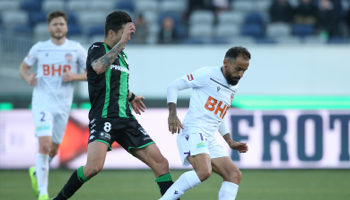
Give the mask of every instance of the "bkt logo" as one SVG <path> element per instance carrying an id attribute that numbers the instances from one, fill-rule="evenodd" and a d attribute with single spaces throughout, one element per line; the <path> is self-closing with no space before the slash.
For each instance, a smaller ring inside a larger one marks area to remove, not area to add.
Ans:
<path id="1" fill-rule="evenodd" d="M 251 147 L 247 154 L 242 156 L 249 156 L 249 154 L 253 154 L 262 161 L 271 161 L 275 160 L 284 161 L 309 162 L 321 161 L 326 160 L 334 162 L 350 161 L 349 144 L 350 111 L 330 111 L 326 110 L 312 111 L 289 110 L 279 111 L 242 111 L 232 110 L 230 118 L 233 140 L 247 142 Z M 232 151 L 232 159 L 238 161 L 241 159 L 238 151 Z"/>

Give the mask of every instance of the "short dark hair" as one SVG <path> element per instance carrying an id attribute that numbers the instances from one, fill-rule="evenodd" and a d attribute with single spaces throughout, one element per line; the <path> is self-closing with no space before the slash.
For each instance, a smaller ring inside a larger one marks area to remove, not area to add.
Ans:
<path id="1" fill-rule="evenodd" d="M 118 32 L 120 28 L 121 29 L 123 25 L 129 22 L 132 22 L 132 20 L 129 14 L 123 11 L 113 11 L 113 12 L 109 14 L 106 18 L 105 27 L 105 36 L 107 36 L 109 30 L 114 30 L 112 31 Z"/>
<path id="2" fill-rule="evenodd" d="M 225 55 L 225 58 L 231 58 L 236 59 L 238 56 L 242 56 L 246 59 L 250 59 L 251 57 L 251 56 L 249 52 L 246 48 L 239 46 L 237 47 L 233 47 L 228 50 Z"/>
<path id="3" fill-rule="evenodd" d="M 53 19 L 58 17 L 62 17 L 64 18 L 66 22 L 68 22 L 68 18 L 65 12 L 61 11 L 52 11 L 54 12 L 50 12 L 47 16 L 46 18 L 47 20 L 48 25 Z"/>

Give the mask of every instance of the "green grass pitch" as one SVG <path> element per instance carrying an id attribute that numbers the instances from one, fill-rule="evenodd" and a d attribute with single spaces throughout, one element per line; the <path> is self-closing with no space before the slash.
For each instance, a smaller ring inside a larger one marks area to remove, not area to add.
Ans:
<path id="1" fill-rule="evenodd" d="M 243 177 L 238 194 L 236 199 L 249 200 L 350 200 L 350 170 L 242 170 Z M 152 172 L 149 170 L 105 170 L 87 182 L 75 195 L 72 199 L 78 200 L 105 200 L 110 199 L 133 200 L 157 200 L 160 196 L 159 191 L 154 179 Z M 36 200 L 32 192 L 27 171 L 16 171 L 4 170 L 0 172 L 0 199 L 9 200 Z M 218 193 L 221 183 L 221 178 L 214 173 L 209 179 L 195 188 L 191 189 L 183 195 L 182 200 L 213 200 L 218 199 Z M 50 175 L 49 193 L 52 196 L 58 192 L 71 175 L 72 171 L 68 170 L 51 170 Z M 174 179 L 178 178 L 184 171 L 178 170 L 172 170 L 172 175 Z"/>

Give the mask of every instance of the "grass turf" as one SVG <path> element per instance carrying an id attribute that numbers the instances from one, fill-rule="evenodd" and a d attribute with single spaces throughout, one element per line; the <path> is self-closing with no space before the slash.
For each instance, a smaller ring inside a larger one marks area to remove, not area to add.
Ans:
<path id="1" fill-rule="evenodd" d="M 350 199 L 350 170 L 242 170 L 243 176 L 237 199 L 252 200 L 327 200 L 331 199 L 338 200 L 346 200 Z M 158 199 L 160 196 L 159 191 L 154 179 L 152 172 L 148 170 L 105 170 L 87 182 L 71 199 L 88 200 L 120 199 L 125 200 Z M 4 170 L 0 171 L 0 199 L 13 200 L 28 200 L 35 199 L 34 195 L 31 189 L 29 178 L 27 171 L 15 170 L 17 171 Z M 214 173 L 208 180 L 196 187 L 186 192 L 181 199 L 184 200 L 213 200 L 218 199 L 217 195 L 221 184 L 221 178 Z M 49 193 L 52 196 L 58 192 L 71 175 L 72 171 L 66 170 L 51 170 L 50 175 Z M 176 179 L 184 172 L 180 170 L 172 170 L 173 179 Z"/>

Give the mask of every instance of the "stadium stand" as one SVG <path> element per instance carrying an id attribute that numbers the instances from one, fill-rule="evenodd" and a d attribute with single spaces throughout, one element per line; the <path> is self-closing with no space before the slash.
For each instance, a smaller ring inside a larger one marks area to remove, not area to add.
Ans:
<path id="1" fill-rule="evenodd" d="M 303 24 L 295 24 L 271 23 L 268 14 L 268 10 L 273 0 L 228 0 L 230 8 L 224 11 L 202 10 L 194 10 L 190 16 L 185 17 L 188 6 L 188 0 L 106 0 L 102 1 L 96 0 L 2 0 L 0 3 L 0 24 L 2 31 L 11 34 L 10 32 L 16 32 L 31 35 L 32 43 L 38 40 L 46 39 L 48 34 L 43 34 L 45 23 L 47 13 L 53 10 L 64 10 L 69 14 L 70 31 L 70 35 L 74 36 L 80 34 L 86 43 L 91 43 L 93 37 L 97 35 L 103 35 L 102 30 L 99 26 L 103 26 L 105 17 L 108 13 L 115 9 L 120 9 L 128 12 L 134 18 L 142 14 L 147 22 L 149 32 L 146 44 L 157 44 L 157 36 L 163 19 L 168 16 L 172 17 L 175 22 L 175 27 L 180 36 L 179 44 L 183 43 L 192 42 L 199 43 L 198 40 L 194 41 L 191 37 L 202 37 L 204 43 L 226 43 L 235 40 L 238 35 L 246 37 L 251 37 L 253 41 L 258 43 L 265 42 L 274 44 L 287 43 L 294 41 L 309 43 L 323 43 L 322 40 L 312 39 L 320 36 L 317 26 L 310 26 Z M 334 44 L 343 44 L 349 42 L 349 31 L 342 19 L 340 25 L 341 34 L 333 38 L 329 38 L 327 42 Z M 332 0 L 334 6 L 338 13 L 340 18 L 344 18 L 345 13 L 349 8 L 349 0 Z M 299 4 L 299 0 L 289 0 L 290 4 L 295 8 Z M 314 0 L 313 3 L 318 6 L 319 0 Z"/>

